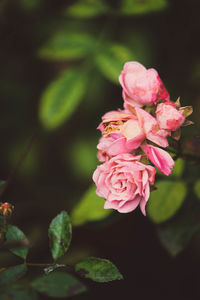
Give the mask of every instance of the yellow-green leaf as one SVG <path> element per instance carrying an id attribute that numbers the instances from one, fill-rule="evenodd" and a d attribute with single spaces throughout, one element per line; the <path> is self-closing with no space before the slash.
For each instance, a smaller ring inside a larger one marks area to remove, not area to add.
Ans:
<path id="1" fill-rule="evenodd" d="M 167 7 L 167 0 L 126 0 L 122 0 L 121 8 L 121 12 L 124 14 L 128 15 L 143 14 L 151 13 L 152 12 L 161 10 Z"/>
<path id="2" fill-rule="evenodd" d="M 62 31 L 56 33 L 43 45 L 39 51 L 39 56 L 46 59 L 57 60 L 79 59 L 84 57 L 90 53 L 95 48 L 96 44 L 96 40 L 93 36 L 88 33 L 74 32 Z"/>
<path id="3" fill-rule="evenodd" d="M 86 74 L 79 70 L 68 70 L 58 78 L 58 79 L 54 81 L 47 87 L 42 96 L 39 109 L 39 117 L 41 122 L 45 128 L 50 129 L 54 129 L 63 124 L 71 115 L 77 107 L 80 102 L 83 98 L 86 88 L 87 78 Z"/>
<path id="4" fill-rule="evenodd" d="M 105 218 L 113 211 L 104 209 L 104 199 L 103 199 L 96 195 L 96 186 L 92 185 L 87 191 L 84 195 L 80 202 L 76 205 L 72 211 L 71 216 L 72 224 L 76 226 L 79 226 L 87 222 L 92 221 L 97 221 Z"/>
<path id="5" fill-rule="evenodd" d="M 65 13 L 67 16 L 71 16 L 77 18 L 91 18 L 95 17 L 100 16 L 107 13 L 109 11 L 109 7 L 101 0 L 81 0 L 77 1 L 66 9 Z"/>
<path id="6" fill-rule="evenodd" d="M 126 47 L 122 45 L 118 44 L 109 44 L 111 45 L 106 45 L 105 44 L 104 49 L 96 54 L 95 60 L 97 65 L 99 69 L 106 78 L 114 82 L 115 83 L 119 84 L 118 79 L 123 67 L 124 63 L 131 60 L 135 60 L 134 59 L 132 52 Z"/>
<path id="7" fill-rule="evenodd" d="M 194 191 L 198 198 L 200 199 L 200 179 L 198 179 L 195 183 L 194 187 Z"/>
<path id="8" fill-rule="evenodd" d="M 182 204 L 185 198 L 187 190 L 186 184 L 184 182 L 180 181 L 161 181 L 156 184 L 157 190 L 153 191 L 152 192 L 149 201 L 148 199 L 147 212 L 148 216 L 156 223 L 160 223 L 165 221 L 172 217 L 175 214 Z"/>

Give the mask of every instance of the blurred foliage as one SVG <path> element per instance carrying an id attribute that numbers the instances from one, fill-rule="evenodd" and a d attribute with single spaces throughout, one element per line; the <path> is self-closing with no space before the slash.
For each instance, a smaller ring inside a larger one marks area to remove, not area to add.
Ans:
<path id="1" fill-rule="evenodd" d="M 165 0 L 144 0 L 142 1 L 138 0 L 123 0 L 121 5 L 121 9 L 122 13 L 133 15 L 136 14 L 144 14 L 149 13 L 153 11 L 155 11 L 166 8 L 167 4 L 167 1 Z"/>
<path id="2" fill-rule="evenodd" d="M 185 198 L 187 190 L 187 188 L 184 182 L 180 181 L 170 181 L 164 180 L 157 183 L 157 190 L 151 193 L 150 200 L 149 198 L 147 209 L 148 214 L 151 219 L 156 223 L 160 223 L 165 221 L 172 217 L 180 207 Z"/>
<path id="3" fill-rule="evenodd" d="M 72 222 L 74 226 L 78 226 L 82 225 L 87 222 L 92 221 L 96 221 L 101 220 L 105 218 L 111 213 L 112 213 L 112 210 L 105 210 L 103 207 L 103 199 L 96 195 L 96 185 L 93 184 L 84 195 L 79 202 L 73 209 L 71 214 Z"/>
<path id="4" fill-rule="evenodd" d="M 195 236 L 200 233 L 199 222 L 199 166 L 192 161 L 187 163 L 180 158 L 176 160 L 174 171 L 167 180 L 158 172 L 156 181 L 157 191 L 152 191 L 147 210 L 148 219 L 140 216 L 138 211 L 112 219 L 111 210 L 103 210 L 104 200 L 95 195 L 95 186 L 90 186 L 90 178 L 97 162 L 96 157 L 97 127 L 103 114 L 112 109 L 122 108 L 121 89 L 118 84 L 118 77 L 124 62 L 128 60 L 137 60 L 147 67 L 156 67 L 173 100 L 180 96 L 182 105 L 193 105 L 194 113 L 191 117 L 196 126 L 184 128 L 182 148 L 185 152 L 198 154 L 200 149 L 199 131 L 200 63 L 200 48 L 196 40 L 200 32 L 199 1 L 131 0 L 104 1 L 100 0 L 16 0 L 1 0 L 0 5 L 0 33 L 2 44 L 0 51 L 0 77 L 1 109 L 0 113 L 1 137 L 1 170 L 0 179 L 5 180 L 15 167 L 23 152 L 29 137 L 39 127 L 39 132 L 26 158 L 15 174 L 1 200 L 14 203 L 15 209 L 11 222 L 18 226 L 10 225 L 6 239 L 25 238 L 18 227 L 25 229 L 26 236 L 29 236 L 34 249 L 28 249 L 30 259 L 34 261 L 48 261 L 52 259 L 48 250 L 49 241 L 47 237 L 48 225 L 51 219 L 63 209 L 68 210 L 75 228 L 69 256 L 72 262 L 88 253 L 92 256 L 103 256 L 107 254 L 124 268 L 127 280 L 120 286 L 91 289 L 86 299 L 102 299 L 110 292 L 113 297 L 124 297 L 124 291 L 131 292 L 135 281 L 134 292 L 136 297 L 145 298 L 153 295 L 154 299 L 163 299 L 163 290 L 172 285 L 173 295 L 165 296 L 171 299 L 190 299 L 192 291 L 197 294 L 195 283 L 198 274 L 191 268 L 199 264 L 199 254 L 192 258 L 192 249 L 199 249 L 200 245 Z M 0 299 L 36 299 L 52 293 L 52 279 L 65 277 L 59 267 L 49 273 L 49 279 L 43 288 L 36 282 L 28 287 L 17 283 L 0 287 Z M 2 250 L 0 258 L 0 267 L 19 266 L 20 258 Z M 165 250 L 173 256 L 182 253 L 177 260 L 169 261 Z M 69 286 L 61 286 L 65 289 L 58 292 L 65 296 L 68 292 Z M 154 241 L 155 231 L 160 242 Z M 37 270 L 34 279 L 42 275 Z M 141 282 L 149 287 L 144 290 Z M 176 269 L 169 269 L 173 263 Z M 35 290 L 42 294 L 38 297 Z M 66 261 L 65 254 L 61 259 Z M 187 285 L 190 292 L 185 291 Z"/>

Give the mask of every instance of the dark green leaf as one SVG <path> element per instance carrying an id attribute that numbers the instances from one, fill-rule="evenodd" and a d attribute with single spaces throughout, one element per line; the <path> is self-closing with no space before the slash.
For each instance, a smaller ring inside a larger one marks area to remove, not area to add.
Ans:
<path id="1" fill-rule="evenodd" d="M 13 225 L 8 225 L 8 230 L 6 234 L 6 238 L 8 242 L 21 242 L 22 246 L 18 245 L 20 246 L 15 248 L 10 249 L 11 252 L 20 257 L 24 259 L 26 259 L 28 252 L 28 248 L 23 246 L 23 245 L 28 244 L 28 241 L 26 237 L 22 231 L 17 227 Z"/>
<path id="2" fill-rule="evenodd" d="M 27 270 L 27 266 L 24 264 L 20 264 L 22 265 L 19 265 L 5 269 L 1 270 L 0 273 L 0 285 L 4 285 L 12 283 L 16 281 L 25 275 L 25 274 Z"/>
<path id="3" fill-rule="evenodd" d="M 126 47 L 123 45 L 118 44 L 114 44 L 106 45 L 105 43 L 104 47 L 101 51 L 96 54 L 95 60 L 98 67 L 104 76 L 115 83 L 119 83 L 118 80 L 120 74 L 123 68 L 124 63 L 126 62 L 134 59 L 132 52 Z"/>
<path id="4" fill-rule="evenodd" d="M 159 226 L 158 231 L 158 235 L 160 240 L 162 244 L 171 255 L 174 256 L 180 253 L 189 243 L 192 238 L 196 233 L 200 231 L 199 216 L 199 210 L 200 208 L 198 204 L 194 202 L 190 199 L 179 212 L 177 216 L 171 220 Z"/>
<path id="5" fill-rule="evenodd" d="M 76 226 L 79 226 L 89 221 L 97 221 L 105 218 L 110 214 L 112 213 L 112 210 L 108 210 L 103 208 L 105 200 L 96 195 L 96 186 L 93 184 L 86 192 L 83 197 L 77 205 L 73 209 L 71 214 L 72 224 Z"/>
<path id="6" fill-rule="evenodd" d="M 66 15 L 72 16 L 78 18 L 90 18 L 94 17 L 99 16 L 108 12 L 109 10 L 108 6 L 101 0 L 80 0 L 69 6 L 66 10 Z"/>
<path id="7" fill-rule="evenodd" d="M 83 97 L 86 90 L 87 77 L 85 73 L 84 73 L 79 70 L 68 70 L 56 80 L 50 84 L 44 92 L 41 99 L 39 111 L 40 119 L 43 125 L 48 129 L 53 129 L 63 124 L 71 115 L 77 107 Z"/>
<path id="8" fill-rule="evenodd" d="M 5 183 L 5 181 L 1 180 L 0 181 L 0 190 L 1 188 Z"/>
<path id="9" fill-rule="evenodd" d="M 161 181 L 156 185 L 157 189 L 157 190 L 153 191 L 148 202 L 147 209 L 148 216 L 156 223 L 160 223 L 165 221 L 170 218 L 175 214 L 182 204 L 185 198 L 187 192 L 187 188 L 185 183 L 181 181 Z"/>
<path id="10" fill-rule="evenodd" d="M 129 15 L 140 14 L 144 14 L 149 13 L 154 11 L 158 11 L 167 7 L 167 0 L 126 0 L 122 0 L 121 8 L 121 12 L 124 14 Z"/>
<path id="11" fill-rule="evenodd" d="M 38 299 L 37 294 L 35 291 L 29 288 L 24 287 L 19 285 L 16 285 L 12 286 L 8 286 L 7 288 L 0 290 L 0 300 L 36 300 Z"/>
<path id="12" fill-rule="evenodd" d="M 50 224 L 48 234 L 49 232 L 50 246 L 50 247 L 53 259 L 56 260 L 60 257 L 64 255 L 68 249 L 70 245 L 72 234 L 72 228 L 71 224 L 70 219 L 66 211 L 63 211 L 55 217 L 51 222 Z"/>
<path id="13" fill-rule="evenodd" d="M 49 296 L 51 297 L 55 297 L 60 298 L 68 297 L 79 294 L 85 291 L 86 291 L 86 289 L 84 285 L 74 277 L 66 273 L 60 272 L 55 272 L 53 273 L 48 274 L 50 275 L 45 275 L 36 279 L 32 282 L 32 287 L 39 292 Z"/>
<path id="14" fill-rule="evenodd" d="M 52 36 L 51 39 L 46 42 L 39 51 L 39 56 L 46 59 L 56 60 L 75 59 L 79 59 L 85 57 L 85 56 L 90 54 L 90 53 L 96 46 L 96 39 L 91 35 L 87 33 L 75 32 L 69 32 L 63 31 L 65 32 L 59 32 Z"/>
<path id="15" fill-rule="evenodd" d="M 92 279 L 93 281 L 100 282 L 107 282 L 115 280 L 119 280 L 123 279 L 123 277 L 120 273 L 116 266 L 108 260 L 94 257 L 89 257 L 75 266 L 75 271 L 77 272 L 84 277 Z"/>
<path id="16" fill-rule="evenodd" d="M 2 191 L 4 185 L 6 182 L 7 181 L 0 180 L 0 196 Z"/>

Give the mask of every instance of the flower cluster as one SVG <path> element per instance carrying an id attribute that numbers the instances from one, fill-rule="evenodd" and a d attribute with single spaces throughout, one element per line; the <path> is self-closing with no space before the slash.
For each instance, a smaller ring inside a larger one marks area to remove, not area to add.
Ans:
<path id="1" fill-rule="evenodd" d="M 192 107 L 181 107 L 179 99 L 175 102 L 170 101 L 170 95 L 164 86 L 160 77 L 155 69 L 147 69 L 139 63 L 134 61 L 125 63 L 124 67 L 119 77 L 119 81 L 122 87 L 122 95 L 124 102 L 124 108 L 106 113 L 102 118 L 102 121 L 98 127 L 102 134 L 97 146 L 98 152 L 98 160 L 103 163 L 98 166 L 93 175 L 93 179 L 97 186 L 97 195 L 106 199 L 104 209 L 115 209 L 122 213 L 132 212 L 139 204 L 142 212 L 145 216 L 145 207 L 150 194 L 150 186 L 154 185 L 156 171 L 150 162 L 162 172 L 166 175 L 170 174 L 174 166 L 174 161 L 168 152 L 163 149 L 169 146 L 168 137 L 171 137 L 178 141 L 180 137 L 180 127 L 191 123 L 184 118 L 192 113 Z"/>

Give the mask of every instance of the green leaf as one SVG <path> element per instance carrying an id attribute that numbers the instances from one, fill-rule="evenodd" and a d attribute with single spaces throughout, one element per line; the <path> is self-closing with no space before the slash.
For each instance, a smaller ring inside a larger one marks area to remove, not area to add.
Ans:
<path id="1" fill-rule="evenodd" d="M 134 59 L 132 52 L 126 47 L 124 45 L 116 44 L 111 44 L 109 45 L 104 45 L 104 49 L 97 53 L 95 59 L 97 66 L 104 76 L 115 83 L 119 83 L 118 80 L 120 74 L 123 68 L 124 63 L 126 62 Z"/>
<path id="2" fill-rule="evenodd" d="M 59 126 L 63 124 L 71 115 L 75 110 L 82 99 L 86 90 L 87 77 L 86 74 L 79 70 L 68 70 L 56 80 L 54 81 L 47 87 L 42 96 L 39 109 L 39 114 L 40 120 L 44 127 L 48 129 L 54 129 Z"/>
<path id="3" fill-rule="evenodd" d="M 194 191 L 197 197 L 200 199 L 200 179 L 199 179 L 195 182 L 194 187 Z"/>
<path id="4" fill-rule="evenodd" d="M 60 298 L 68 297 L 79 294 L 85 291 L 86 291 L 86 289 L 84 285 L 74 277 L 66 273 L 62 272 L 56 272 L 52 273 L 48 274 L 50 275 L 45 275 L 36 279 L 32 282 L 32 287 L 39 292 L 51 297 L 55 297 Z"/>
<path id="5" fill-rule="evenodd" d="M 184 169 L 185 161 L 183 159 L 179 158 L 175 161 L 175 165 L 172 172 L 169 177 L 170 179 L 170 176 L 181 177 L 183 173 Z"/>
<path id="6" fill-rule="evenodd" d="M 161 10 L 166 8 L 168 3 L 167 4 L 167 0 L 126 0 L 122 0 L 121 8 L 121 12 L 124 14 L 128 15 L 143 14 L 150 13 L 152 12 Z"/>
<path id="7" fill-rule="evenodd" d="M 180 181 L 176 182 L 177 181 L 161 181 L 155 186 L 157 186 L 157 190 L 153 191 L 148 202 L 147 209 L 148 216 L 156 223 L 160 223 L 165 221 L 170 218 L 175 214 L 182 204 L 185 198 L 187 190 L 186 184 L 184 182 Z"/>
<path id="8" fill-rule="evenodd" d="M 71 224 L 70 219 L 66 211 L 63 211 L 55 217 L 51 222 L 50 224 L 48 234 L 49 232 L 50 246 L 50 247 L 53 259 L 56 260 L 60 257 L 64 255 L 68 249 L 69 248 L 72 236 L 72 228 Z"/>
<path id="9" fill-rule="evenodd" d="M 0 300 L 36 300 L 38 299 L 37 294 L 35 291 L 29 288 L 23 287 L 25 286 L 17 285 L 11 286 L 9 285 L 8 287 L 2 290 L 0 290 Z"/>
<path id="10" fill-rule="evenodd" d="M 74 208 L 72 211 L 71 216 L 72 224 L 76 226 L 79 226 L 89 221 L 97 221 L 105 218 L 110 214 L 112 213 L 112 210 L 108 210 L 103 208 L 104 204 L 104 200 L 98 196 L 96 194 L 96 186 L 93 184 L 86 192 L 83 197 L 80 201 Z"/>
<path id="11" fill-rule="evenodd" d="M 100 16 L 107 13 L 109 11 L 109 7 L 101 0 L 80 0 L 78 1 L 67 8 L 65 12 L 66 15 L 71 16 L 77 18 L 91 18 L 95 17 Z"/>
<path id="12" fill-rule="evenodd" d="M 5 269 L 1 270 L 0 273 L 0 285 L 4 285 L 12 283 L 16 281 L 22 277 L 24 276 L 27 271 L 27 266 L 24 264 L 20 264 L 22 265 L 19 265 Z"/>
<path id="13" fill-rule="evenodd" d="M 70 149 L 68 148 L 66 159 L 68 164 L 69 160 L 71 164 L 75 174 L 79 176 L 84 180 L 84 179 L 88 181 L 88 179 L 92 177 L 92 174 L 98 163 L 96 152 L 96 146 L 97 142 L 95 138 L 95 140 L 91 140 L 90 138 L 85 139 L 85 137 L 83 140 L 83 135 L 79 136 L 71 146 Z"/>
<path id="14" fill-rule="evenodd" d="M 108 260 L 94 257 L 89 257 L 83 261 L 79 263 L 75 266 L 75 271 L 77 272 L 84 277 L 92 279 L 93 281 L 100 282 L 107 282 L 115 280 L 119 280 L 123 279 L 123 277 L 120 273 L 116 266 Z"/>
<path id="15" fill-rule="evenodd" d="M 96 46 L 96 39 L 91 35 L 87 33 L 75 32 L 69 32 L 66 31 L 62 32 L 58 32 L 53 36 L 43 45 L 39 51 L 39 56 L 46 59 L 57 60 L 79 59 L 84 57 L 88 55 L 93 51 Z"/>
<path id="16" fill-rule="evenodd" d="M 8 230 L 6 234 L 6 238 L 8 242 L 21 242 L 22 245 L 27 244 L 28 244 L 28 241 L 24 233 L 17 227 L 13 225 L 8 225 Z M 20 247 L 11 248 L 10 251 L 14 254 L 22 258 L 22 259 L 26 259 L 28 253 L 28 249 L 27 247 L 19 246 Z"/>

